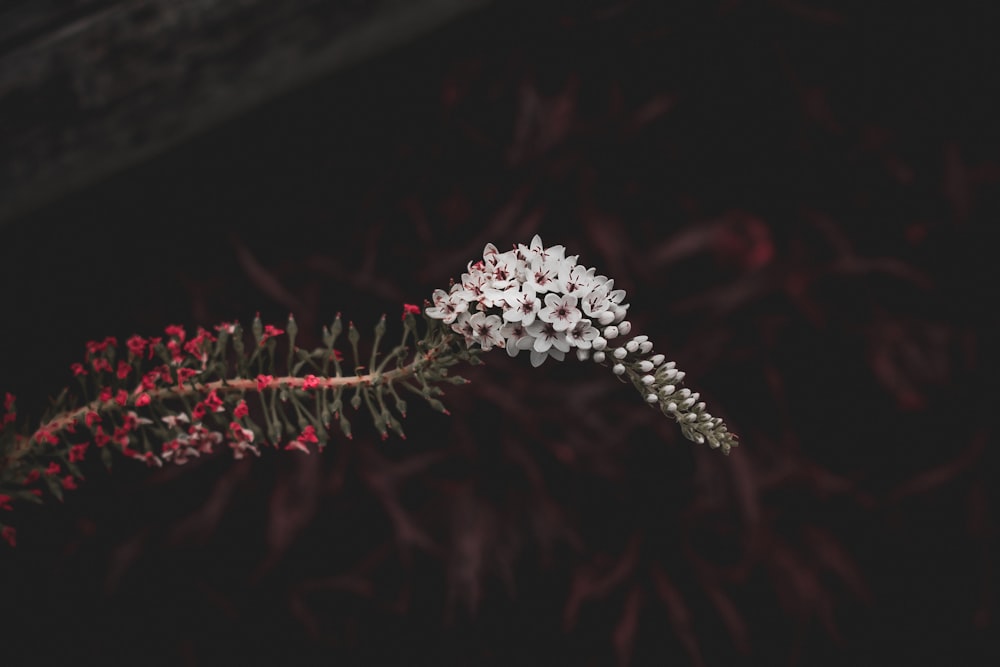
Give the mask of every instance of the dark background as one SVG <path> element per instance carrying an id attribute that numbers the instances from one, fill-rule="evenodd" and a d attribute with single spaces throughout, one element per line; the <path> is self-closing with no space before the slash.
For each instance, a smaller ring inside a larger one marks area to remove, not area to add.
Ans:
<path id="1" fill-rule="evenodd" d="M 338 310 L 365 327 L 446 285 L 492 241 L 503 250 L 540 232 L 628 290 L 633 324 L 680 366 L 743 443 L 730 458 L 694 445 L 602 368 L 570 361 L 536 368 L 496 351 L 467 373 L 471 386 L 447 389 L 451 418 L 414 404 L 405 426 L 410 439 L 381 441 L 361 418 L 353 441 L 336 441 L 322 457 L 270 451 L 250 463 L 217 458 L 154 472 L 122 461 L 109 477 L 96 462 L 64 504 L 15 508 L 19 547 L 0 552 L 0 647 L 4 664 L 65 664 L 83 659 L 110 664 L 339 664 L 820 665 L 997 664 L 996 406 L 995 221 L 1000 210 L 995 21 L 962 3 L 896 13 L 863 2 L 593 2 L 502 3 L 469 13 L 418 37 L 300 86 L 130 166 L 8 218 L 0 229 L 0 282 L 6 304 L 0 335 L 0 380 L 31 415 L 64 383 L 86 340 L 261 316 L 279 325 L 293 311 L 308 346 Z M 0 111 L 29 125 L 31 105 L 0 98 Z"/>

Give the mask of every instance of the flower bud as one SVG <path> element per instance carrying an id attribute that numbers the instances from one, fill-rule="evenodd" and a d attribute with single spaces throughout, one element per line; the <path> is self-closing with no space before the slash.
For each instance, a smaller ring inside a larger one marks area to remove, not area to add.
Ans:
<path id="1" fill-rule="evenodd" d="M 697 420 L 697 415 L 693 414 L 694 413 L 690 413 L 683 416 L 684 420 L 688 422 L 693 422 Z"/>
<path id="2" fill-rule="evenodd" d="M 674 402 L 669 402 L 666 407 L 666 411 L 671 413 L 676 412 L 677 408 L 677 404 Z"/>
<path id="3" fill-rule="evenodd" d="M 682 388 L 679 392 L 679 394 L 680 398 L 685 399 L 689 398 L 691 394 L 691 393 L 690 389 L 686 388 Z"/>
<path id="4" fill-rule="evenodd" d="M 633 327 L 629 321 L 622 321 L 618 326 L 619 330 L 622 335 L 628 335 Z"/>
<path id="5" fill-rule="evenodd" d="M 695 441 L 699 444 L 704 444 L 705 440 L 704 436 L 698 433 L 695 433 L 694 436 Z"/>
<path id="6" fill-rule="evenodd" d="M 619 376 L 624 374 L 625 370 L 624 364 L 617 363 L 613 366 L 612 371 L 614 374 Z"/>
<path id="7" fill-rule="evenodd" d="M 594 351 L 592 359 L 597 363 L 603 363 L 606 358 L 605 351 Z"/>
<path id="8" fill-rule="evenodd" d="M 604 329 L 603 335 L 606 339 L 611 340 L 615 338 L 619 335 L 619 329 L 615 326 L 609 326 Z"/>
<path id="9" fill-rule="evenodd" d="M 647 354 L 651 351 L 653 346 L 651 342 L 645 341 L 639 343 L 639 350 L 641 354 Z"/>
<path id="10" fill-rule="evenodd" d="M 586 361 L 590 355 L 590 351 L 586 349 L 577 348 L 576 353 L 578 360 L 582 361 Z"/>
<path id="11" fill-rule="evenodd" d="M 668 384 L 661 387 L 660 391 L 663 396 L 669 396 L 675 392 L 675 386 L 671 384 Z"/>
<path id="12" fill-rule="evenodd" d="M 656 394 L 651 393 L 646 396 L 646 401 L 649 403 L 655 403 L 659 400 Z"/>
<path id="13" fill-rule="evenodd" d="M 684 381 L 683 380 L 686 375 L 687 374 L 683 371 L 677 371 L 676 380 L 678 382 Z"/>
<path id="14" fill-rule="evenodd" d="M 666 357 L 662 354 L 655 354 L 651 359 L 654 366 L 660 366 L 664 361 Z"/>
<path id="15" fill-rule="evenodd" d="M 665 368 L 670 369 L 674 369 L 676 366 L 676 362 L 672 361 L 666 363 Z"/>
<path id="16" fill-rule="evenodd" d="M 607 345 L 607 340 L 599 335 L 592 343 L 592 348 L 595 350 L 600 351 L 605 349 Z"/>
<path id="17" fill-rule="evenodd" d="M 609 325 L 613 322 L 615 317 L 613 312 L 607 310 L 600 313 L 597 317 L 599 324 L 603 326 Z"/>
<path id="18" fill-rule="evenodd" d="M 647 360 L 642 360 L 638 365 L 639 371 L 645 373 L 650 372 L 653 368 L 653 363 Z"/>
<path id="19" fill-rule="evenodd" d="M 669 369 L 659 374 L 663 379 L 667 381 L 671 381 L 675 379 L 677 372 L 675 369 Z"/>
<path id="20" fill-rule="evenodd" d="M 689 409 L 694 403 L 694 399 L 689 397 L 681 402 L 679 407 L 683 410 Z M 696 419 L 698 415 L 694 415 Z"/>
<path id="21" fill-rule="evenodd" d="M 620 360 L 624 359 L 627 355 L 627 352 L 625 348 L 616 348 L 613 352 L 614 358 Z"/>
<path id="22" fill-rule="evenodd" d="M 641 378 L 641 382 L 645 385 L 652 385 L 655 380 L 655 378 L 651 375 L 646 375 Z"/>
<path id="23" fill-rule="evenodd" d="M 633 353 L 637 352 L 639 347 L 638 343 L 632 340 L 625 344 L 625 348 L 629 353 Z M 620 332 L 623 333 L 625 332 Z"/>

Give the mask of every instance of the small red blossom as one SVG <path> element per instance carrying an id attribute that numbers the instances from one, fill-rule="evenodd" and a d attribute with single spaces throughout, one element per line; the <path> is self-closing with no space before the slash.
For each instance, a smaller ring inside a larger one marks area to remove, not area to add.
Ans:
<path id="1" fill-rule="evenodd" d="M 167 342 L 166 346 L 171 355 L 171 358 L 174 363 L 179 363 L 183 361 L 184 357 L 182 353 L 182 347 L 179 341 L 173 339 Z"/>
<path id="2" fill-rule="evenodd" d="M 95 358 L 92 362 L 92 367 L 95 372 L 112 372 L 112 367 L 107 359 L 103 357 L 98 357 L 100 358 Z"/>
<path id="3" fill-rule="evenodd" d="M 235 441 L 238 442 L 252 442 L 254 438 L 254 433 L 250 430 L 245 428 L 237 422 L 235 421 L 230 423 L 229 427 Z"/>
<path id="4" fill-rule="evenodd" d="M 204 405 L 201 403 L 197 403 L 192 410 L 192 415 L 193 419 L 198 420 L 204 419 L 206 412 Z"/>
<path id="5" fill-rule="evenodd" d="M 339 362 L 343 361 L 344 360 L 344 356 L 342 352 L 338 349 L 334 349 L 333 352 L 332 359 L 334 359 Z"/>
<path id="6" fill-rule="evenodd" d="M 162 342 L 162 337 L 151 337 L 148 342 L 148 358 L 151 359 L 153 358 L 154 348 Z"/>
<path id="7" fill-rule="evenodd" d="M 93 411 L 88 411 L 85 416 L 85 422 L 88 428 L 93 428 L 94 423 L 99 423 L 102 421 L 100 416 L 97 412 Z"/>
<path id="8" fill-rule="evenodd" d="M 143 375 L 141 381 L 141 385 L 144 390 L 151 390 L 156 387 L 156 383 L 161 377 L 159 370 L 152 370 Z"/>
<path id="9" fill-rule="evenodd" d="M 6 391 L 4 402 L 4 410 L 10 412 L 13 408 L 16 400 L 16 396 Z"/>
<path id="10" fill-rule="evenodd" d="M 266 325 L 260 341 L 260 345 L 264 345 L 269 338 L 279 336 L 285 333 L 284 330 L 278 328 L 272 325 Z"/>
<path id="11" fill-rule="evenodd" d="M 119 361 L 117 367 L 116 375 L 120 379 L 126 379 L 132 370 L 130 365 L 124 361 Z"/>
<path id="12" fill-rule="evenodd" d="M 86 451 L 89 446 L 89 443 L 84 443 L 71 446 L 69 453 L 69 462 L 79 462 L 84 460 Z"/>
<path id="13" fill-rule="evenodd" d="M 104 387 L 101 391 L 99 395 L 99 399 L 103 402 L 108 402 L 112 400 L 113 395 L 112 390 L 108 387 Z"/>
<path id="14" fill-rule="evenodd" d="M 12 423 L 16 420 L 16 412 L 8 412 L 3 418 L 0 422 L 0 426 L 5 426 Z"/>
<path id="15" fill-rule="evenodd" d="M 35 441 L 41 443 L 43 441 L 54 445 L 59 443 L 59 438 L 45 427 L 38 429 L 33 436 Z"/>
<path id="16" fill-rule="evenodd" d="M 315 429 L 312 425 L 307 425 L 297 439 L 303 442 L 314 443 L 318 443 L 318 438 L 316 434 Z"/>
<path id="17" fill-rule="evenodd" d="M 124 448 L 127 448 L 129 443 L 128 429 L 120 427 L 114 430 L 111 437 L 112 440 Z"/>
<path id="18" fill-rule="evenodd" d="M 319 378 L 311 374 L 307 374 L 303 379 L 303 383 L 302 385 L 303 389 L 314 389 L 319 387 L 320 383 Z"/>
<path id="19" fill-rule="evenodd" d="M 131 354 L 137 357 L 142 357 L 145 351 L 147 345 L 147 341 L 138 335 L 134 335 L 125 342 Z"/>
<path id="20" fill-rule="evenodd" d="M 182 325 L 169 325 L 164 330 L 167 335 L 176 338 L 181 341 L 184 341 L 186 338 L 186 333 Z"/>
<path id="21" fill-rule="evenodd" d="M 0 509 L 12 511 L 12 507 L 10 503 L 12 499 L 11 495 L 0 494 Z"/>
<path id="22" fill-rule="evenodd" d="M 45 470 L 45 474 L 50 475 L 56 475 L 60 473 L 61 469 L 58 463 L 52 461 Z"/>
<path id="23" fill-rule="evenodd" d="M 67 475 L 61 479 L 61 484 L 64 489 L 69 490 L 76 490 L 78 487 L 76 481 L 72 475 Z"/>
<path id="24" fill-rule="evenodd" d="M 419 315 L 421 312 L 421 308 L 417 305 L 404 303 L 403 306 L 402 318 L 404 321 L 408 314 L 415 315 Z"/>
<path id="25" fill-rule="evenodd" d="M 141 407 L 149 405 L 151 402 L 151 398 L 148 393 L 142 392 L 135 400 L 135 407 Z"/>
<path id="26" fill-rule="evenodd" d="M 102 352 L 110 346 L 117 347 L 117 339 L 113 337 L 107 337 L 102 342 L 90 341 L 86 343 L 87 358 Z"/>
<path id="27" fill-rule="evenodd" d="M 186 382 L 199 373 L 196 369 L 184 367 L 177 369 L 178 381 L 178 385 L 182 384 Z"/>
<path id="28" fill-rule="evenodd" d="M 71 369 L 75 377 L 76 376 L 80 376 L 88 374 L 85 368 L 82 363 L 75 363 L 71 365 Z"/>
<path id="29" fill-rule="evenodd" d="M 127 404 L 128 398 L 128 393 L 123 389 L 119 390 L 115 396 L 115 400 L 119 405 L 123 407 Z"/>
<path id="30" fill-rule="evenodd" d="M 26 485 L 33 483 L 39 479 L 40 479 L 41 473 L 37 469 L 29 471 L 22 483 Z"/>
<path id="31" fill-rule="evenodd" d="M 238 405 L 234 408 L 233 415 L 235 419 L 240 419 L 247 416 L 249 412 L 248 407 L 245 400 L 241 400 Z"/>
<path id="32" fill-rule="evenodd" d="M 304 443 L 297 439 L 295 439 L 288 443 L 283 449 L 287 451 L 292 450 L 297 450 L 307 454 L 311 453 Z"/>
<path id="33" fill-rule="evenodd" d="M 102 426 L 98 426 L 95 432 L 94 439 L 96 446 L 100 448 L 105 446 L 111 439 L 103 430 Z"/>
<path id="34" fill-rule="evenodd" d="M 213 389 L 206 397 L 203 402 L 207 408 L 209 408 L 213 411 L 218 412 L 223 410 L 223 401 L 218 396 L 216 390 Z"/>
<path id="35" fill-rule="evenodd" d="M 12 547 L 16 547 L 16 529 L 10 526 L 4 526 L 0 531 L 0 536 Z"/>
<path id="36" fill-rule="evenodd" d="M 258 375 L 256 379 L 257 383 L 257 390 L 261 391 L 270 386 L 274 379 L 272 375 Z"/>

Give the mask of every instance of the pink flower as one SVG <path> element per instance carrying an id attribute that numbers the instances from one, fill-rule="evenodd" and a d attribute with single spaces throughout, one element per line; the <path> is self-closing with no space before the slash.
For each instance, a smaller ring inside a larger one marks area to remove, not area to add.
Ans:
<path id="1" fill-rule="evenodd" d="M 413 315 L 418 315 L 422 312 L 418 305 L 404 303 L 403 306 L 402 318 L 404 321 L 408 314 Z"/>
<path id="2" fill-rule="evenodd" d="M 112 391 L 109 387 L 105 387 L 100 391 L 99 399 L 103 402 L 107 402 L 111 401 L 113 396 Z"/>
<path id="3" fill-rule="evenodd" d="M 204 400 L 205 407 L 210 409 L 215 412 L 223 411 L 223 401 L 218 396 L 216 390 L 213 389 Z"/>
<path id="4" fill-rule="evenodd" d="M 272 325 L 266 325 L 260 341 L 260 345 L 264 345 L 269 338 L 278 336 L 284 334 L 284 330 L 276 328 Z"/>
<path id="5" fill-rule="evenodd" d="M 77 376 L 86 375 L 87 373 L 82 363 L 75 363 L 71 365 L 71 369 L 74 375 Z"/>
<path id="6" fill-rule="evenodd" d="M 78 462 L 84 460 L 86 451 L 89 446 L 89 443 L 82 443 L 84 444 L 72 445 L 69 451 L 69 462 Z"/>
<path id="7" fill-rule="evenodd" d="M 180 341 L 184 341 L 186 338 L 186 333 L 182 325 L 169 325 L 164 330 L 167 335 L 176 338 Z"/>
<path id="8" fill-rule="evenodd" d="M 123 379 L 127 378 L 131 371 L 131 366 L 127 362 L 123 361 L 119 361 L 116 374 L 119 379 Z"/>
<path id="9" fill-rule="evenodd" d="M 8 542 L 11 547 L 16 547 L 16 532 L 15 528 L 8 526 L 4 526 L 0 531 L 0 535 L 4 540 Z"/>
<path id="10" fill-rule="evenodd" d="M 4 494 L 0 494 L 0 509 L 11 511 L 12 507 L 10 504 L 12 497 L 8 495 Z"/>
<path id="11" fill-rule="evenodd" d="M 319 387 L 320 383 L 319 379 L 315 375 L 309 374 L 304 377 L 303 382 L 303 389 L 314 389 Z"/>
<path id="12" fill-rule="evenodd" d="M 100 416 L 97 412 L 93 411 L 88 411 L 85 416 L 85 422 L 88 428 L 92 428 L 95 423 L 99 423 L 102 421 Z"/>
<path id="13" fill-rule="evenodd" d="M 61 479 L 61 484 L 64 489 L 69 490 L 76 490 L 78 487 L 75 480 L 72 475 L 68 475 Z"/>
<path id="14" fill-rule="evenodd" d="M 135 407 L 142 407 L 151 404 L 151 398 L 148 393 L 144 392 L 137 397 L 135 401 Z"/>
<path id="15" fill-rule="evenodd" d="M 126 343 L 131 353 L 137 357 L 142 357 L 147 345 L 147 341 L 138 335 L 134 335 L 128 339 Z"/>
<path id="16" fill-rule="evenodd" d="M 57 436 L 49 431 L 48 429 L 43 427 L 37 430 L 34 436 L 35 441 L 41 443 L 43 441 L 53 445 L 58 444 L 59 440 Z"/>
<path id="17" fill-rule="evenodd" d="M 201 372 L 191 368 L 180 368 L 177 370 L 178 380 L 178 384 L 182 384 L 190 379 L 195 376 Z"/>
<path id="18" fill-rule="evenodd" d="M 247 416 L 249 412 L 248 407 L 245 400 L 241 400 L 238 405 L 234 408 L 233 415 L 235 419 L 240 419 Z"/>
<path id="19" fill-rule="evenodd" d="M 96 446 L 100 448 L 105 446 L 111 439 L 103 430 L 101 426 L 98 426 L 95 432 L 94 439 Z"/>
<path id="20" fill-rule="evenodd" d="M 100 372 L 104 371 L 108 372 L 112 372 L 112 368 L 108 360 L 102 357 L 93 360 L 92 365 L 95 372 Z"/>
<path id="21" fill-rule="evenodd" d="M 256 379 L 257 383 L 257 390 L 261 391 L 268 387 L 274 380 L 273 376 L 269 375 L 258 375 Z"/>
<path id="22" fill-rule="evenodd" d="M 50 475 L 56 475 L 60 473 L 61 469 L 58 463 L 52 461 L 45 470 L 45 474 Z"/>
<path id="23" fill-rule="evenodd" d="M 115 400 L 119 405 L 123 407 L 127 404 L 128 398 L 128 393 L 124 390 L 119 390 L 115 396 Z"/>

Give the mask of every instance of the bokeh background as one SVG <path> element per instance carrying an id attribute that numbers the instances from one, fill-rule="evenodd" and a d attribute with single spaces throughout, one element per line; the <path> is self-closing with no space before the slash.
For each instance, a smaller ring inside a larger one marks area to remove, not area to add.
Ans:
<path id="1" fill-rule="evenodd" d="M 20 546 L 0 551 L 0 660 L 5 664 L 102 664 L 767 665 L 997 664 L 997 531 L 995 222 L 1000 211 L 995 20 L 971 2 L 874 9 L 872 3 L 795 0 L 660 3 L 644 1 L 412 3 L 401 21 L 397 3 L 344 3 L 332 24 L 307 19 L 313 3 L 289 2 L 277 18 L 250 1 L 234 16 L 179 21 L 157 2 L 12 3 L 0 40 L 0 146 L 4 146 L 0 262 L 5 307 L 0 335 L 0 383 L 34 416 L 65 383 L 87 340 L 261 316 L 279 325 L 294 312 L 306 347 L 338 310 L 365 327 L 446 285 L 491 241 L 504 249 L 537 233 L 596 266 L 629 292 L 633 325 L 673 359 L 743 443 L 730 458 L 691 443 L 603 369 L 573 361 L 532 369 L 526 360 L 492 352 L 465 388 L 447 388 L 451 418 L 414 404 L 405 424 L 410 439 L 381 442 L 362 418 L 353 441 L 336 441 L 322 457 L 269 451 L 253 462 L 215 458 L 154 472 L 122 461 L 109 476 L 97 462 L 65 504 L 15 508 Z M 134 33 L 101 22 L 125 5 L 136 12 Z M 237 46 L 189 53 L 169 46 L 187 40 Z M 351 58 L 309 58 L 348 39 Z"/>

